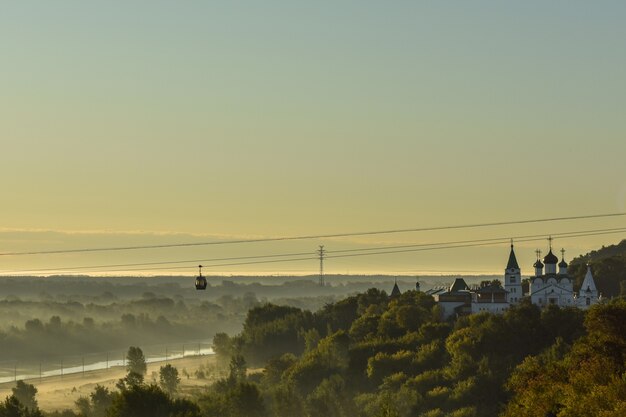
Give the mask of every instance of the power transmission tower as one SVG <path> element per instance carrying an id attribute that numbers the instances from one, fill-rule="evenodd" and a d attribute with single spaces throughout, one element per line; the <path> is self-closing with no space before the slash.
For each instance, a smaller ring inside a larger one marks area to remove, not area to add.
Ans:
<path id="1" fill-rule="evenodd" d="M 324 286 L 325 285 L 324 278 L 324 274 L 323 265 L 324 257 L 326 252 L 323 245 L 319 245 L 319 249 L 317 252 L 319 256 L 320 264 L 319 284 L 320 286 Z"/>

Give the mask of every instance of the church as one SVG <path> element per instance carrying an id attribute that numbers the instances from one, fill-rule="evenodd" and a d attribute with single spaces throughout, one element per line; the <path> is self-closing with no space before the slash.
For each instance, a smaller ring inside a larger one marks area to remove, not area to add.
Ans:
<path id="1" fill-rule="evenodd" d="M 492 285 L 471 290 L 462 278 L 457 278 L 452 286 L 448 289 L 433 289 L 426 292 L 434 297 L 441 307 L 444 318 L 460 315 L 483 312 L 502 313 L 526 297 L 530 298 L 531 303 L 543 307 L 553 305 L 564 307 L 575 307 L 586 309 L 602 300 L 595 285 L 590 266 L 588 264 L 586 275 L 578 293 L 574 292 L 572 279 L 567 270 L 568 266 L 564 258 L 565 250 L 561 250 L 561 261 L 552 253 L 552 238 L 550 242 L 548 254 L 541 260 L 541 251 L 537 251 L 537 259 L 534 265 L 534 276 L 530 277 L 529 293 L 523 293 L 521 270 L 516 259 L 513 243 L 511 245 L 509 257 L 505 270 L 503 287 Z"/>
<path id="2" fill-rule="evenodd" d="M 585 309 L 601 300 L 593 278 L 590 266 L 588 264 L 586 275 L 580 290 L 576 293 L 573 287 L 573 279 L 567 272 L 568 265 L 564 258 L 565 250 L 561 249 L 561 262 L 552 251 L 552 239 L 550 238 L 549 250 L 542 263 L 540 256 L 542 251 L 536 250 L 537 260 L 533 265 L 534 269 L 534 276 L 530 277 L 529 293 L 525 295 L 530 296 L 531 303 L 539 306 L 556 305 L 562 307 L 577 307 Z M 509 301 L 512 305 L 519 301 L 518 295 L 522 294 L 521 279 L 521 272 L 516 260 L 513 245 L 511 243 L 511 250 L 505 274 L 504 288 L 508 294 Z"/>

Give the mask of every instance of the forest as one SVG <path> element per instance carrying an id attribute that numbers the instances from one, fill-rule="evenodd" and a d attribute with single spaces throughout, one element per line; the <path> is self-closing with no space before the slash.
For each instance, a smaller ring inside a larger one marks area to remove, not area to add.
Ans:
<path id="1" fill-rule="evenodd" d="M 315 312 L 267 303 L 249 309 L 241 332 L 233 337 L 221 332 L 214 337 L 214 349 L 228 367 L 227 375 L 195 395 L 182 397 L 162 386 L 145 383 L 131 371 L 118 385 L 118 391 L 106 393 L 106 407 L 97 412 L 93 411 L 103 393 L 93 392 L 90 406 L 74 411 L 48 413 L 24 406 L 11 395 L 0 408 L 0 416 L 78 416 L 283 417 L 302 416 L 313 417 L 504 416 L 622 416 L 626 410 L 626 302 L 621 297 L 586 311 L 553 307 L 542 310 L 528 303 L 522 303 L 501 315 L 483 313 L 442 322 L 437 306 L 431 297 L 417 291 L 408 291 L 394 299 L 382 291 L 373 289 L 331 304 Z M 247 372 L 248 368 L 263 367 L 262 372 Z"/>

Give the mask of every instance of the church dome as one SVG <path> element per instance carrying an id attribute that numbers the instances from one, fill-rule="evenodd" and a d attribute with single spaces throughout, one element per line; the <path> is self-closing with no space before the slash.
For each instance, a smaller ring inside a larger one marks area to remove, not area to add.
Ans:
<path id="1" fill-rule="evenodd" d="M 563 268 L 567 268 L 568 264 L 563 260 L 565 259 L 562 259 L 561 262 L 559 262 L 558 266 Z"/>
<path id="2" fill-rule="evenodd" d="M 533 267 L 538 268 L 543 268 L 544 266 L 544 264 L 540 261 L 542 260 L 537 259 L 537 260 L 533 265 Z"/>
<path id="3" fill-rule="evenodd" d="M 551 248 L 549 252 L 544 258 L 544 263 L 547 264 L 557 264 L 558 262 L 558 258 L 553 254 Z"/>

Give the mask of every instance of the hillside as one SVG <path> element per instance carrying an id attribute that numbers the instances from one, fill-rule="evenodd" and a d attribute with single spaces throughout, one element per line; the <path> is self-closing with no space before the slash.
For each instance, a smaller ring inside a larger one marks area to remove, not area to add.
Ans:
<path id="1" fill-rule="evenodd" d="M 587 268 L 586 266 L 588 262 L 591 266 L 597 287 L 604 297 L 614 297 L 622 295 L 626 295 L 626 239 L 615 245 L 606 246 L 575 258 L 570 262 L 569 271 L 575 280 L 575 288 L 580 287 L 585 275 Z"/>
<path id="2" fill-rule="evenodd" d="M 588 311 L 552 306 L 545 309 L 524 302 L 501 315 L 483 313 L 448 321 L 441 320 L 438 308 L 432 297 L 410 290 L 397 297 L 371 290 L 326 306 L 316 313 L 268 304 L 250 310 L 242 333 L 232 339 L 222 334 L 214 340 L 215 350 L 225 359 L 231 357 L 231 378 L 215 385 L 198 401 L 205 416 L 238 417 L 244 414 L 224 410 L 242 409 L 249 398 L 255 399 L 258 417 L 326 416 L 347 417 L 464 417 L 585 415 L 590 416 L 622 416 L 626 405 L 624 401 L 624 373 L 626 304 L 622 299 L 595 306 Z M 265 372 L 256 378 L 239 379 L 232 371 L 245 362 L 265 367 Z"/>

